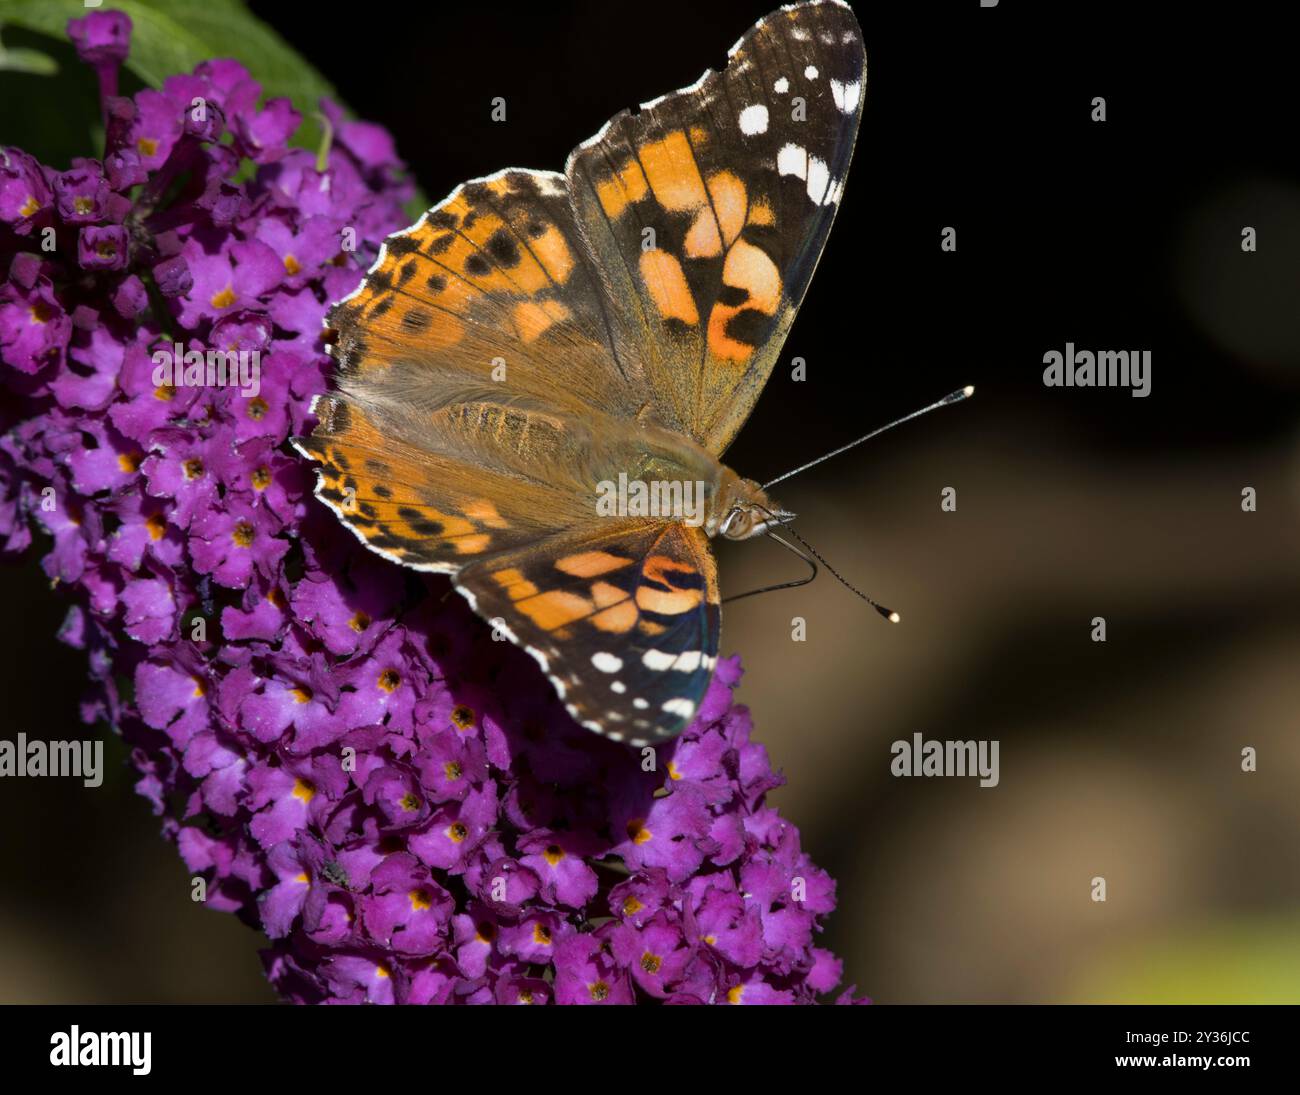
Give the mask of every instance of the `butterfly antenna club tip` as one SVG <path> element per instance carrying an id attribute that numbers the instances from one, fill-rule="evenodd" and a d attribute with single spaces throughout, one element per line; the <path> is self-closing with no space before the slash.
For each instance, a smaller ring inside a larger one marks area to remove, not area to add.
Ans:
<path id="1" fill-rule="evenodd" d="M 762 489 L 766 490 L 876 437 L 903 424 L 943 407 L 963 401 L 973 396 L 975 389 L 973 385 L 967 385 L 917 410 L 879 427 L 844 445 L 762 484 Z"/>

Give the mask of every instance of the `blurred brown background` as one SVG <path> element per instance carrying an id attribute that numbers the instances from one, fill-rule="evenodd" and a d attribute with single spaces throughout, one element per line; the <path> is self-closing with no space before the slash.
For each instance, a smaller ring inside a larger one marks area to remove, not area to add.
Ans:
<path id="1" fill-rule="evenodd" d="M 980 7 L 974 0 L 948 6 L 856 5 L 870 53 L 867 106 L 844 207 L 782 362 L 727 462 L 764 480 L 967 382 L 979 387 L 974 401 L 913 424 L 780 487 L 802 534 L 849 578 L 904 616 L 890 628 L 831 579 L 728 607 L 723 642 L 748 665 L 740 693 L 789 785 L 773 796 L 816 860 L 838 879 L 840 906 L 823 941 L 845 958 L 847 980 L 881 1002 L 1300 1001 L 1300 298 L 1300 178 L 1286 37 L 1252 6 L 1220 10 L 1215 27 L 1111 4 Z M 326 73 L 360 115 L 387 124 L 429 195 L 506 165 L 553 167 L 615 111 L 691 81 L 765 10 L 765 4 L 664 2 L 648 17 L 599 4 L 463 11 L 393 3 L 341 34 L 316 4 L 253 5 Z M 66 780 L 0 783 L 0 1001 L 268 1001 L 251 931 L 189 902 L 186 873 L 120 765 L 93 794 Z M 82 661 L 51 638 L 64 612 L 33 565 L 0 573 L 11 622 L 3 642 L 4 731 L 74 736 Z M 1082 348 L 1152 350 L 1153 394 L 1043 387 L 1042 355 L 1070 340 Z M 891 777 L 889 744 L 919 731 L 929 738 L 999 740 L 1001 783 Z M 724 594 L 797 576 L 803 565 L 768 542 L 722 547 Z M 487 121 L 495 95 L 507 97 L 509 123 Z M 806 357 L 808 381 L 792 383 L 786 361 Z M 958 252 L 940 253 L 939 231 L 957 228 Z M 1108 122 L 1089 121 L 1093 96 L 1107 97 Z M 1258 253 L 1240 251 L 1243 226 L 1258 230 Z M 1257 488 L 1259 512 L 1240 511 L 1244 486 Z M 1107 618 L 1107 643 L 1090 641 L 1092 617 Z M 1259 771 L 1241 772 L 1242 747 L 1258 750 Z M 790 641 L 791 617 L 807 619 L 807 642 Z M 942 488 L 957 488 L 957 512 L 940 512 Z M 1107 878 L 1107 902 L 1090 900 L 1091 878 Z"/>

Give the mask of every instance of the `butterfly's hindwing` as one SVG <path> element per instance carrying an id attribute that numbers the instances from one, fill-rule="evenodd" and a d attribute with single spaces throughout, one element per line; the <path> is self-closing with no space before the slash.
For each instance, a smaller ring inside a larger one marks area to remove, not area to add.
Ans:
<path id="1" fill-rule="evenodd" d="M 438 445 L 418 442 L 415 428 L 403 432 L 378 427 L 379 415 L 364 413 L 344 397 L 331 395 L 319 397 L 314 408 L 320 420 L 312 434 L 295 442 L 301 452 L 319 461 L 316 493 L 367 546 L 396 562 L 422 570 L 453 572 L 479 556 L 518 549 L 553 534 L 558 522 L 591 522 L 591 505 L 570 480 L 510 474 L 504 452 L 514 452 L 516 464 L 528 460 L 534 442 L 548 450 L 587 443 L 585 436 L 566 436 L 572 427 L 569 420 L 489 402 L 455 402 L 426 415 L 425 427 L 431 436 L 439 429 L 443 438 Z M 490 446 L 498 452 L 496 465 L 473 460 Z"/>
<path id="2" fill-rule="evenodd" d="M 462 570 L 454 580 L 482 616 L 502 628 L 543 665 L 576 719 L 617 739 L 639 744 L 671 738 L 690 723 L 708 686 L 717 656 L 720 616 L 716 568 L 705 537 L 697 527 L 636 524 L 611 529 L 598 536 L 560 537 L 529 549 L 489 559 Z"/>

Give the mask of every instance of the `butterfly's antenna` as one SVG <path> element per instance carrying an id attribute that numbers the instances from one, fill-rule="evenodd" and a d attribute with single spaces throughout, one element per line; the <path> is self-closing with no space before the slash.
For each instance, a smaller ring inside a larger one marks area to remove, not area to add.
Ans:
<path id="1" fill-rule="evenodd" d="M 857 439 L 795 469 L 779 476 L 761 485 L 764 491 L 779 483 L 849 450 L 891 429 L 939 408 L 962 401 L 974 394 L 974 386 L 966 386 L 929 405 L 878 428 Z"/>
<path id="2" fill-rule="evenodd" d="M 803 560 L 810 568 L 810 573 L 804 578 L 757 589 L 725 599 L 725 603 L 764 593 L 803 586 L 813 581 L 818 573 L 817 561 L 821 563 L 837 580 L 857 596 L 867 602 L 883 617 L 894 624 L 900 622 L 900 614 L 883 606 L 851 584 L 789 525 L 790 516 L 781 517 L 761 505 L 755 505 L 776 524 L 784 524 L 787 530 L 811 555 L 805 553 L 774 532 L 768 531 L 766 535 Z"/>
<path id="3" fill-rule="evenodd" d="M 882 605 L 858 589 L 850 583 L 841 575 L 805 540 L 791 527 L 787 527 L 788 532 L 843 585 L 857 596 L 869 604 L 884 618 L 892 623 L 899 623 L 901 618 L 898 613 Z M 802 555 L 797 549 L 791 548 L 798 554 Z M 779 540 L 774 534 L 767 534 Z"/>

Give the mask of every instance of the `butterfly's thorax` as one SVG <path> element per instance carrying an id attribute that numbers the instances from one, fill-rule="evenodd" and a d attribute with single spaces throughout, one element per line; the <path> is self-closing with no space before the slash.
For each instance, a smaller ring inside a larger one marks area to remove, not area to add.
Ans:
<path id="1" fill-rule="evenodd" d="M 610 461 L 599 474 L 601 483 L 617 482 L 630 487 L 642 487 L 653 497 L 658 495 L 689 501 L 690 512 L 664 512 L 655 516 L 674 518 L 699 526 L 710 538 L 719 535 L 729 516 L 738 510 L 754 517 L 752 523 L 733 521 L 725 534 L 730 538 L 743 539 L 761 532 L 763 509 L 777 511 L 756 482 L 743 478 L 690 438 L 674 431 L 652 426 L 643 426 L 624 431 L 611 431 L 625 435 L 611 445 Z"/>

